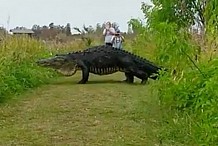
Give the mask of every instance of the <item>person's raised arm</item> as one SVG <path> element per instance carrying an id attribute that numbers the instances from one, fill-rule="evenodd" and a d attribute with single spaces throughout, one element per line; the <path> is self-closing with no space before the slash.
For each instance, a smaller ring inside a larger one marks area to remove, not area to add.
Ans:
<path id="1" fill-rule="evenodd" d="M 124 43 L 125 41 L 125 40 L 124 36 L 121 35 L 121 38 Z"/>
<path id="2" fill-rule="evenodd" d="M 112 36 L 111 41 L 112 45 L 114 43 L 115 37 L 116 36 Z"/>
<path id="3" fill-rule="evenodd" d="M 103 31 L 103 35 L 106 35 L 107 30 L 105 28 Z"/>
<path id="4" fill-rule="evenodd" d="M 116 33 L 114 28 L 110 27 L 112 28 L 107 29 L 111 35 L 114 35 Z"/>

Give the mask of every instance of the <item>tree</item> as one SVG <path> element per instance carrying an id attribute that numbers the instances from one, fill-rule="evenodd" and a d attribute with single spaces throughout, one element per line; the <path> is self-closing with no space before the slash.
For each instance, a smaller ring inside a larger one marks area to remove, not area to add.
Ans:
<path id="1" fill-rule="evenodd" d="M 98 24 L 97 22 L 95 32 L 97 34 L 102 34 L 104 28 L 103 25 L 102 26 L 99 22 Z"/>
<path id="2" fill-rule="evenodd" d="M 142 23 L 143 22 L 137 19 L 130 19 L 132 20 L 128 21 L 128 30 L 132 32 L 130 33 L 133 33 L 138 34 L 138 33 L 142 32 L 143 27 Z"/>
<path id="3" fill-rule="evenodd" d="M 127 35 L 128 34 L 133 34 L 133 31 L 131 25 L 128 25 Z"/>
<path id="4" fill-rule="evenodd" d="M 68 36 L 72 35 L 71 30 L 70 23 L 67 23 L 66 28 L 66 35 Z"/>
<path id="5" fill-rule="evenodd" d="M 49 24 L 49 28 L 51 29 L 54 28 L 54 23 L 53 22 Z"/>
<path id="6" fill-rule="evenodd" d="M 73 29 L 80 33 L 84 33 L 77 27 L 73 27 Z"/>
<path id="7" fill-rule="evenodd" d="M 41 27 L 40 26 L 35 24 L 35 25 L 32 26 L 32 31 L 33 31 L 35 36 L 38 38 L 40 37 L 41 33 Z"/>
<path id="8" fill-rule="evenodd" d="M 89 33 L 94 33 L 94 29 L 90 24 L 87 28 L 84 24 L 83 27 L 83 28 L 85 32 L 86 33 L 91 34 Z"/>
<path id="9" fill-rule="evenodd" d="M 4 27 L 0 27 L 0 40 L 1 42 L 1 37 L 6 35 L 7 31 Z"/>
<path id="10" fill-rule="evenodd" d="M 151 0 L 154 5 L 153 7 L 143 2 L 141 8 L 145 16 L 148 20 L 148 25 L 151 25 L 151 23 L 165 22 L 172 23 L 170 22 L 176 23 L 179 27 L 188 28 L 194 25 L 198 25 L 201 29 L 202 30 L 204 30 L 205 26 L 205 19 L 204 15 L 205 11 L 205 8 L 208 2 L 205 0 L 179 0 L 181 1 L 175 0 Z"/>

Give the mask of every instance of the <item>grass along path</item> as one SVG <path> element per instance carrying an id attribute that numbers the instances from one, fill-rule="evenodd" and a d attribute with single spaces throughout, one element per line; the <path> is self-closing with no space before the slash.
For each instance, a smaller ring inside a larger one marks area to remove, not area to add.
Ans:
<path id="1" fill-rule="evenodd" d="M 90 146 L 105 145 L 103 146 L 122 145 L 152 146 L 157 144 L 155 134 L 155 116 L 158 116 L 158 110 L 156 104 L 148 92 L 149 88 L 149 85 L 140 85 L 138 80 L 137 84 L 131 85 L 118 82 L 124 79 L 124 75 L 120 73 L 106 76 L 99 76 L 91 75 L 89 84 L 82 85 L 76 84 L 76 82 L 80 80 L 80 71 L 76 76 L 58 79 L 50 84 L 30 91 L 23 95 L 10 100 L 0 106 L 0 146 L 15 145 L 20 145 L 51 146 L 55 145 Z"/>

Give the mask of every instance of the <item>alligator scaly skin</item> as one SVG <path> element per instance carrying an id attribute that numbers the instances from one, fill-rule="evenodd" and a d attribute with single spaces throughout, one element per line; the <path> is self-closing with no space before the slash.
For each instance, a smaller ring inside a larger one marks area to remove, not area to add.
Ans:
<path id="1" fill-rule="evenodd" d="M 74 61 L 76 60 L 77 64 L 77 70 L 82 70 L 82 75 L 83 73 L 82 80 L 78 83 L 83 83 L 83 84 L 87 82 L 89 77 L 89 73 L 91 73 L 99 75 L 106 75 L 114 73 L 120 71 L 125 73 L 126 77 L 126 81 L 132 83 L 134 82 L 134 76 L 142 80 L 141 83 L 145 83 L 146 82 L 148 78 L 156 79 L 158 77 L 154 77 L 150 76 L 155 73 L 156 74 L 158 74 L 158 70 L 162 69 L 161 68 L 146 59 L 136 55 L 124 50 L 114 48 L 109 46 L 102 45 L 100 46 L 96 46 L 86 49 L 82 51 L 73 52 L 66 54 L 68 57 Z"/>

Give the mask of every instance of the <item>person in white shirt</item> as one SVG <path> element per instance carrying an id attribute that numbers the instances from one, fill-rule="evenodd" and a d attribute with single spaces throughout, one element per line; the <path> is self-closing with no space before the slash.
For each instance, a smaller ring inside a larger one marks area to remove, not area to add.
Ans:
<path id="1" fill-rule="evenodd" d="M 113 36 L 111 40 L 112 43 L 112 47 L 120 49 L 122 49 L 122 43 L 124 42 L 124 38 L 121 34 L 120 31 L 116 31 L 118 32 Z"/>
<path id="2" fill-rule="evenodd" d="M 103 30 L 103 34 L 105 37 L 104 41 L 105 45 L 112 46 L 112 42 L 111 41 L 114 34 L 116 33 L 114 28 L 112 26 L 111 22 L 108 21 L 105 26 L 105 29 Z"/>

